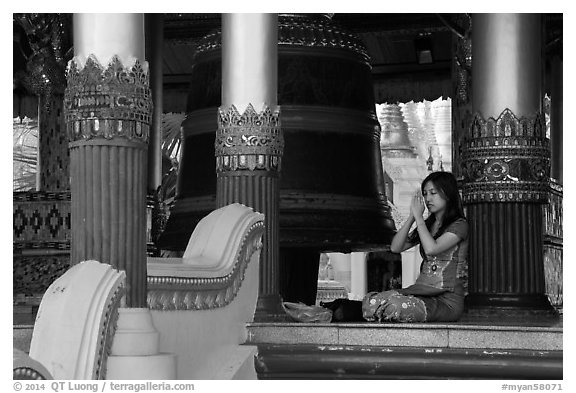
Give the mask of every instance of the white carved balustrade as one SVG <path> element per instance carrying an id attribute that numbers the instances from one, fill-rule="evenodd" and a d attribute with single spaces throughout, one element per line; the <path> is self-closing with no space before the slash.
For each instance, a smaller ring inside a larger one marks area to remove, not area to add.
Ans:
<path id="1" fill-rule="evenodd" d="M 120 301 L 124 293 L 125 272 L 116 270 L 109 265 L 93 261 L 86 261 L 75 265 L 53 283 L 46 292 L 39 307 L 30 347 L 30 357 L 44 365 L 54 379 L 106 379 L 106 364 L 112 343 Z"/>
<path id="2" fill-rule="evenodd" d="M 201 220 L 191 236 L 183 258 L 148 258 L 148 304 L 151 309 L 162 310 L 193 310 L 212 309 L 225 306 L 234 299 L 242 283 L 248 263 L 260 251 L 262 231 L 264 227 L 263 216 L 240 204 L 232 204 L 213 212 Z"/>
<path id="3" fill-rule="evenodd" d="M 23 351 L 13 347 L 13 380 L 42 380 L 53 379 L 49 371 L 39 362 L 33 359 Z"/>
<path id="4" fill-rule="evenodd" d="M 84 261 L 72 267 L 49 287 L 40 306 L 32 338 L 29 362 L 37 362 L 45 367 L 45 375 L 20 369 L 20 377 L 40 377 L 60 379 L 213 379 L 256 378 L 253 361 L 257 348 L 244 345 L 247 337 L 246 323 L 253 321 L 258 295 L 259 260 L 264 228 L 264 216 L 243 205 L 233 204 L 216 210 L 201 220 L 191 237 L 183 258 L 166 260 L 150 258 L 148 265 L 148 302 L 152 312 L 145 308 L 119 308 L 124 291 L 125 272 L 95 261 Z"/>
<path id="5" fill-rule="evenodd" d="M 178 355 L 177 379 L 214 379 L 255 378 L 254 363 L 255 347 L 243 345 L 247 338 L 246 324 L 253 320 L 258 294 L 259 261 L 264 229 L 264 216 L 243 205 L 235 203 L 214 211 L 199 222 L 190 239 L 183 258 L 148 258 L 148 304 L 151 310 L 154 324 L 160 333 L 160 346 L 162 351 Z"/>

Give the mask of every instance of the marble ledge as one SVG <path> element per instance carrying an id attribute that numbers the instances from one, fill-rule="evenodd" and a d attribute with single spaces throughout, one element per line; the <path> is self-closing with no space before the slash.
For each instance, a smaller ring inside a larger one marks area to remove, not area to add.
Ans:
<path id="1" fill-rule="evenodd" d="M 301 344 L 379 346 L 402 347 L 455 348 L 494 349 L 498 350 L 515 349 L 537 351 L 561 351 L 563 347 L 563 333 L 561 327 L 507 326 L 487 326 L 452 324 L 406 324 L 346 323 L 320 324 L 306 323 L 252 323 L 247 325 L 248 335 L 247 344 Z"/>

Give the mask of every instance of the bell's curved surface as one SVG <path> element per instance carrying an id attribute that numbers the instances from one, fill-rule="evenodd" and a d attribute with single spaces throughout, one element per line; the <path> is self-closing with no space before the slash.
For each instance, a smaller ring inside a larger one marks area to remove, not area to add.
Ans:
<path id="1" fill-rule="evenodd" d="M 394 225 L 385 195 L 380 148 L 380 127 L 376 116 L 369 58 L 361 40 L 337 26 L 327 16 L 281 15 L 279 19 L 278 78 L 278 103 L 281 108 L 281 121 L 285 144 L 280 182 L 280 247 L 304 247 L 324 251 L 348 252 L 358 250 L 381 249 L 388 245 L 394 232 Z M 197 47 L 187 105 L 187 116 L 183 124 L 183 153 L 179 176 L 176 202 L 160 242 L 160 248 L 183 250 L 197 222 L 216 207 L 216 184 L 214 142 L 217 125 L 217 109 L 221 104 L 221 35 L 219 30 L 205 37 Z"/>

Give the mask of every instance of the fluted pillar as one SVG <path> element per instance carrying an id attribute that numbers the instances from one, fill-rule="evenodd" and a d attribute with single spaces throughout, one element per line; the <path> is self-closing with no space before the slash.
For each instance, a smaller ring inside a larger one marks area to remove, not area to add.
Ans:
<path id="1" fill-rule="evenodd" d="M 546 310 L 551 307 L 545 295 L 542 244 L 542 203 L 546 203 L 550 164 L 549 143 L 545 136 L 545 124 L 542 112 L 542 97 L 541 14 L 474 14 L 472 24 L 473 120 L 462 142 L 461 168 L 463 177 L 463 197 L 470 225 L 469 280 L 469 305 L 473 308 L 525 310 Z"/>
<path id="2" fill-rule="evenodd" d="M 92 259 L 109 264 L 126 272 L 127 288 L 126 302 L 129 307 L 146 307 L 146 207 L 147 151 L 151 107 L 148 66 L 144 60 L 144 16 L 140 14 L 74 14 L 74 58 L 69 62 L 65 98 L 65 118 L 70 150 L 72 218 L 71 263 Z"/>
<path id="3" fill-rule="evenodd" d="M 247 205 L 264 214 L 266 230 L 264 235 L 260 266 L 259 295 L 255 319 L 267 318 L 268 316 L 282 314 L 279 291 L 279 179 L 284 142 L 280 125 L 280 112 L 277 103 L 277 45 L 278 19 L 276 14 L 222 14 L 222 103 L 218 111 L 218 127 L 215 144 L 217 183 L 217 207 L 237 202 Z"/>

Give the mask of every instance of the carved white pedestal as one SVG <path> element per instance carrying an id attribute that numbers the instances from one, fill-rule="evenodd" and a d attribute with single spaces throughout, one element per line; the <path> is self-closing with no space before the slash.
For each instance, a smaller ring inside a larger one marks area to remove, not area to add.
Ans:
<path id="1" fill-rule="evenodd" d="M 176 379 L 176 358 L 173 354 L 159 353 L 159 334 L 153 324 L 150 310 L 146 308 L 120 308 L 119 313 L 118 324 L 112 345 L 111 353 L 108 359 L 107 379 L 152 380 L 167 380 Z"/>

